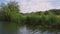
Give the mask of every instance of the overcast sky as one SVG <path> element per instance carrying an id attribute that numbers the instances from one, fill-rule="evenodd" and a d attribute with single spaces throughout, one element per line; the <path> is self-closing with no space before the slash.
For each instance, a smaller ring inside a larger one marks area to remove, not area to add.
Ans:
<path id="1" fill-rule="evenodd" d="M 60 0 L 15 0 L 15 1 L 18 2 L 18 3 L 20 7 L 21 12 L 28 13 L 29 12 L 31 12 L 34 11 L 32 12 L 41 11 L 52 9 L 59 9 L 60 7 Z M 8 1 L 9 3 L 10 0 L 0 0 L 0 4 L 3 2 L 7 3 Z M 11 0 L 12 1 L 14 1 L 14 0 Z"/>

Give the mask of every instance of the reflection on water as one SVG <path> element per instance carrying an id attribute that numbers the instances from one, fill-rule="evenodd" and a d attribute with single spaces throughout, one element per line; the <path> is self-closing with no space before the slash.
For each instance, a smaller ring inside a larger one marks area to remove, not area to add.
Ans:
<path id="1" fill-rule="evenodd" d="M 2 34 L 2 22 L 0 22 L 0 34 Z"/>
<path id="2" fill-rule="evenodd" d="M 25 26 L 21 27 L 20 27 L 17 33 L 18 34 L 60 34 L 60 32 L 49 32 L 47 29 L 45 32 L 41 32 L 43 31 L 37 29 L 35 30 L 29 29 Z"/>
<path id="3" fill-rule="evenodd" d="M 55 31 L 51 32 L 47 30 L 43 32 L 39 29 L 34 29 L 33 31 L 34 26 L 32 29 L 27 28 L 31 26 L 26 27 L 28 26 L 23 26 L 18 28 L 17 33 L 16 32 L 17 25 L 18 24 L 14 23 L 9 24 L 11 23 L 7 23 L 5 24 L 4 22 L 4 33 L 3 34 L 11 34 L 11 30 L 13 32 L 14 30 L 14 34 L 60 34 L 60 32 L 58 30 L 57 32 Z M 0 23 L 0 34 L 2 34 L 2 31 L 1 32 L 2 28 L 2 23 Z M 45 28 L 44 27 L 44 29 L 45 29 Z M 9 31 L 8 32 L 8 30 L 9 30 Z"/>

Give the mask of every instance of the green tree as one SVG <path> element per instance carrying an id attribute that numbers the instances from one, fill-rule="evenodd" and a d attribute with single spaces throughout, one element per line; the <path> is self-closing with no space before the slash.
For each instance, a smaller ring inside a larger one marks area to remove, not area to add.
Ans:
<path id="1" fill-rule="evenodd" d="M 4 5 L 3 4 L 1 10 L 2 8 L 2 12 L 4 16 L 4 21 L 13 22 L 18 22 L 20 17 L 20 15 L 19 8 L 17 7 L 19 7 L 17 3 L 15 2 L 9 2 L 8 4 Z"/>

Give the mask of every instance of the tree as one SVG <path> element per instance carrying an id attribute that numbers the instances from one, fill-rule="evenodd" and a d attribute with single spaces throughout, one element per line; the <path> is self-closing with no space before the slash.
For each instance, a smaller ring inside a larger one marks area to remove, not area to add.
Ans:
<path id="1" fill-rule="evenodd" d="M 17 7 L 19 7 L 17 3 L 15 2 L 9 2 L 9 3 L 5 5 L 3 3 L 1 10 L 2 8 L 2 12 L 4 16 L 4 21 L 13 22 L 18 22 L 18 21 L 20 17 L 19 8 Z"/>

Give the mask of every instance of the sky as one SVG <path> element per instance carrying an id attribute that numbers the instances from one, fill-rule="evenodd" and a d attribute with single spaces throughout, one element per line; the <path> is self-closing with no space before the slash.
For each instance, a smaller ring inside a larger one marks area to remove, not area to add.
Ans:
<path id="1" fill-rule="evenodd" d="M 19 3 L 17 4 L 21 7 L 18 8 L 22 11 L 20 12 L 27 13 L 39 11 L 43 11 L 51 9 L 60 9 L 60 0 L 14 0 Z M 2 2 L 7 3 L 11 0 L 0 0 L 0 5 Z M 15 1 L 13 0 L 12 0 L 10 1 Z"/>

